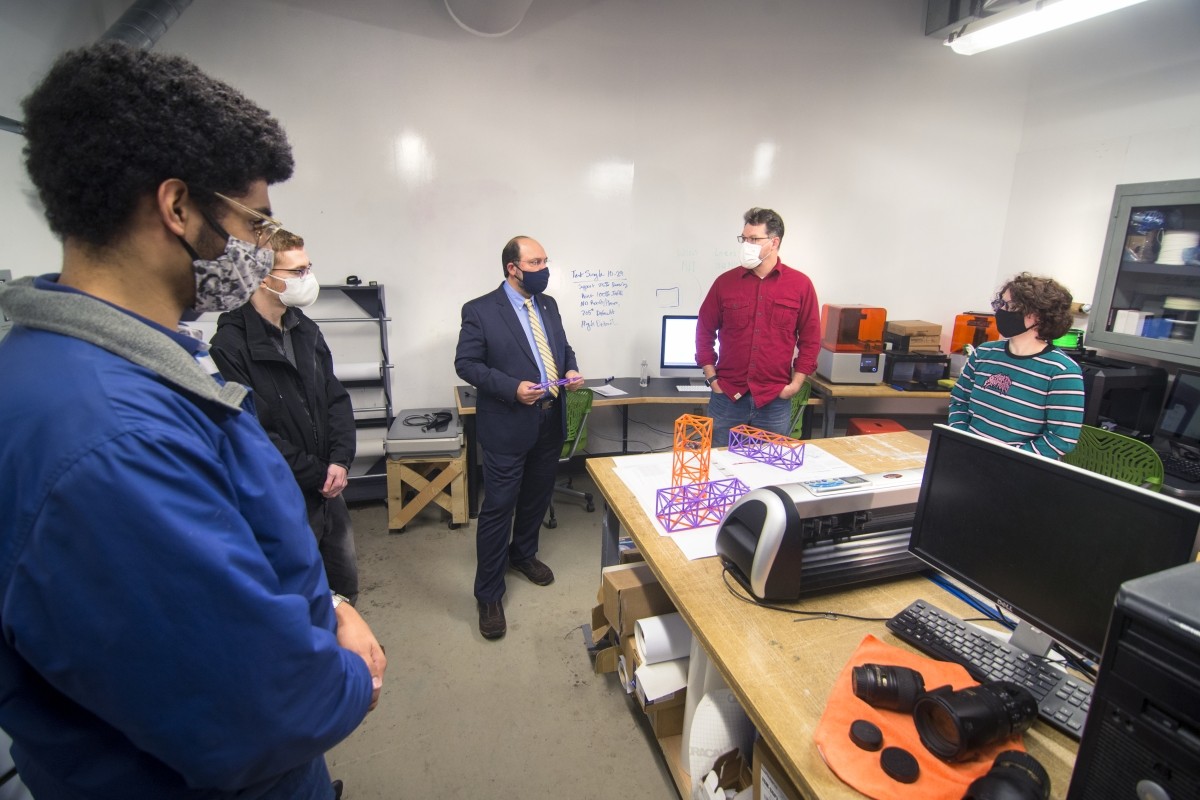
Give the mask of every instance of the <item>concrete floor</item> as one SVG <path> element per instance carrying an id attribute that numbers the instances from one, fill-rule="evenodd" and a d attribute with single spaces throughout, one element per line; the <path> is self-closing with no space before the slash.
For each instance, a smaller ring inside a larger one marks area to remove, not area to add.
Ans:
<path id="1" fill-rule="evenodd" d="M 600 532 L 603 504 L 598 497 L 596 513 L 586 513 L 581 502 L 563 497 L 556 505 L 560 526 L 542 530 L 539 557 L 555 570 L 556 582 L 543 588 L 510 571 L 505 600 L 508 633 L 502 640 L 486 641 L 479 635 L 473 590 L 475 523 L 451 532 L 443 511 L 427 507 L 402 533 L 388 533 L 385 502 L 352 506 L 361 580 L 359 608 L 388 652 L 389 666 L 380 704 L 350 737 L 327 755 L 332 776 L 345 782 L 344 800 L 377 800 L 529 798 L 672 800 L 678 796 L 647 725 L 637 718 L 613 675 L 594 675 L 579 628 L 589 620 L 599 584 Z M 583 475 L 575 483 L 591 492 L 591 482 Z"/>

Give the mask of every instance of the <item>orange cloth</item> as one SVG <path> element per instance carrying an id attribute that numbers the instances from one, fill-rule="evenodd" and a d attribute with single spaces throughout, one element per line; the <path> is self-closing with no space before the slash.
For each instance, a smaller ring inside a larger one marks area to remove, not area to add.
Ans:
<path id="1" fill-rule="evenodd" d="M 907 667 L 921 672 L 927 691 L 950 684 L 955 690 L 977 685 L 964 668 L 956 664 L 938 661 L 884 643 L 869 634 L 863 640 L 836 680 L 814 738 L 823 759 L 841 780 L 866 795 L 879 800 L 905 799 L 920 800 L 961 800 L 969 783 L 989 771 L 996 755 L 1006 750 L 1025 750 L 1020 736 L 992 744 L 972 761 L 949 764 L 938 759 L 921 743 L 911 714 L 874 708 L 853 694 L 851 678 L 853 668 L 869 663 Z M 883 748 L 895 746 L 907 750 L 920 764 L 920 776 L 914 784 L 903 784 L 886 775 L 880 765 L 880 753 L 861 750 L 849 737 L 850 725 L 859 718 L 877 725 L 883 734 Z"/>

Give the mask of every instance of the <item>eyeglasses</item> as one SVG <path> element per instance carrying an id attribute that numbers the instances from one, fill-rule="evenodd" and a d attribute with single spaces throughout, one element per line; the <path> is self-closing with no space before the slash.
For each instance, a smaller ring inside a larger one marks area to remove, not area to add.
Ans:
<path id="1" fill-rule="evenodd" d="M 519 260 L 518 263 L 526 263 L 532 266 L 537 267 L 544 265 L 548 266 L 550 262 L 550 258 L 537 258 L 539 259 Z"/>
<path id="2" fill-rule="evenodd" d="M 759 237 L 748 237 L 740 235 L 736 237 L 738 242 L 739 243 L 744 243 L 748 241 L 753 242 L 758 241 L 769 240 L 774 237 L 767 236 Z"/>
<path id="3" fill-rule="evenodd" d="M 283 227 L 282 223 L 275 219 L 242 204 L 220 193 L 214 192 L 215 196 L 228 203 L 236 209 L 250 216 L 252 220 L 251 224 L 257 238 L 257 246 L 261 248 L 267 246 L 271 240 Z"/>
<path id="4" fill-rule="evenodd" d="M 311 274 L 313 267 L 311 263 L 305 267 L 287 269 L 285 268 L 275 268 L 270 271 L 275 272 L 289 273 L 296 278 L 303 278 Z"/>
<path id="5" fill-rule="evenodd" d="M 998 297 L 991 302 L 991 306 L 994 312 L 995 311 L 1019 312 L 1021 309 L 1014 303 L 1005 301 L 1002 297 Z"/>

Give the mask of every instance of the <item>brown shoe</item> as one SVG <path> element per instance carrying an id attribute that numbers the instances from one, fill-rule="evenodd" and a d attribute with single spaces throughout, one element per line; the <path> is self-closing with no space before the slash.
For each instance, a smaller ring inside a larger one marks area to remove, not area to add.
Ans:
<path id="1" fill-rule="evenodd" d="M 554 575 L 551 569 L 546 565 L 535 557 L 521 562 L 514 562 L 510 564 L 511 568 L 522 573 L 533 583 L 544 586 L 554 582 Z"/>
<path id="2" fill-rule="evenodd" d="M 492 640 L 502 638 L 506 632 L 506 622 L 501 600 L 487 603 L 478 602 L 479 620 L 479 629 L 482 636 L 486 639 Z"/>

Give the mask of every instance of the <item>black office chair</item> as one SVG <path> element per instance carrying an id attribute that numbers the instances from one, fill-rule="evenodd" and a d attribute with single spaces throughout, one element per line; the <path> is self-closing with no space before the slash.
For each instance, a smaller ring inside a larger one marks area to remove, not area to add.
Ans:
<path id="1" fill-rule="evenodd" d="M 567 436 L 560 455 L 559 464 L 568 464 L 577 451 L 585 447 L 587 443 L 587 431 L 586 424 L 593 401 L 593 392 L 585 387 L 577 390 L 566 392 Z M 565 480 L 555 486 L 554 492 L 585 500 L 587 512 L 594 512 L 595 508 L 593 494 L 573 488 L 569 469 Z M 558 527 L 553 500 L 550 505 L 548 518 L 544 523 L 546 527 L 552 529 Z"/>

